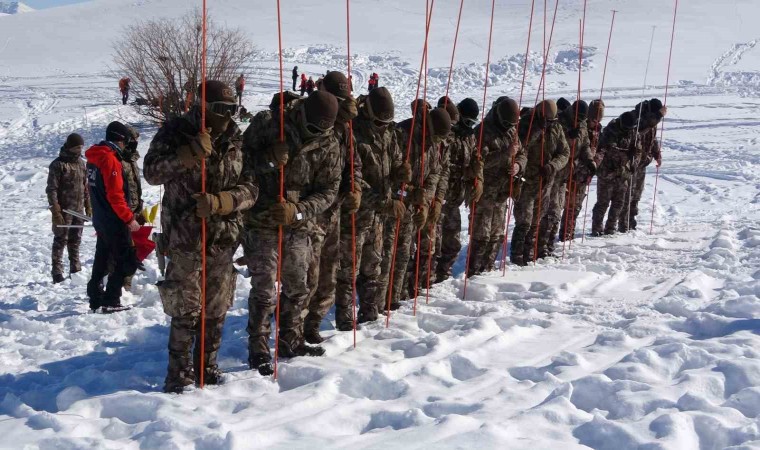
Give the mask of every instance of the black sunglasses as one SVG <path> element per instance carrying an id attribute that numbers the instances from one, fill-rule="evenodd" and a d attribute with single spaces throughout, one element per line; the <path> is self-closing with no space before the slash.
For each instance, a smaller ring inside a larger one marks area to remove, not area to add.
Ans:
<path id="1" fill-rule="evenodd" d="M 208 109 L 216 114 L 222 115 L 226 115 L 228 112 L 232 117 L 237 113 L 238 109 L 238 105 L 233 103 L 221 102 L 215 102 L 207 104 Z"/>

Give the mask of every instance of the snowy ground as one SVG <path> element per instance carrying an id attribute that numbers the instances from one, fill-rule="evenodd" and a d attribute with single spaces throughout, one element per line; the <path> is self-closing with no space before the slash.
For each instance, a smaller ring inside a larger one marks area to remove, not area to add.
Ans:
<path id="1" fill-rule="evenodd" d="M 128 120 L 141 128 L 143 154 L 157 128 L 116 103 L 115 80 L 100 71 L 0 72 L 0 207 L 6 220 L 0 221 L 0 430 L 0 448 L 245 448 L 256 447 L 301 448 L 579 448 L 612 449 L 663 448 L 760 448 L 760 109 L 757 43 L 734 27 L 726 47 L 705 55 L 682 41 L 681 60 L 691 53 L 713 62 L 675 72 L 665 136 L 665 160 L 659 180 L 653 234 L 647 233 L 655 178 L 650 171 L 641 207 L 640 230 L 623 236 L 577 240 L 563 258 L 479 277 L 468 283 L 467 300 L 462 302 L 463 277 L 432 288 L 428 305 L 422 295 L 416 317 L 409 306 L 394 314 L 389 330 L 380 322 L 360 330 L 355 350 L 349 334 L 337 334 L 325 322 L 327 357 L 283 362 L 278 383 L 247 370 L 246 331 L 248 279 L 239 278 L 236 299 L 225 328 L 220 364 L 228 374 L 224 385 L 179 396 L 160 394 L 166 365 L 167 322 L 155 286 L 157 267 L 153 259 L 124 300 L 137 308 L 111 317 L 87 314 L 85 291 L 94 248 L 93 231 L 84 232 L 84 272 L 57 286 L 50 283 L 49 248 L 52 240 L 44 191 L 48 165 L 67 133 L 77 130 L 92 144 L 111 120 Z M 400 53 L 358 53 L 355 59 L 355 86 L 363 86 L 367 74 L 383 66 L 382 81 L 397 95 L 399 118 L 406 116 L 419 59 Z M 635 65 L 635 74 L 620 63 L 608 75 L 608 117 L 618 114 L 638 102 L 643 68 Z M 314 73 L 343 66 L 340 37 L 329 37 L 334 43 L 288 48 L 286 61 Z M 263 108 L 278 83 L 273 49 L 264 47 L 248 69 L 254 84 L 245 104 Z M 480 44 L 463 39 L 463 61 L 454 71 L 452 96 L 481 98 L 482 66 L 466 61 L 484 52 Z M 496 54 L 489 100 L 503 94 L 517 95 L 520 67 L 514 52 Z M 574 71 L 563 55 L 550 66 L 549 92 L 573 97 Z M 590 97 L 600 81 L 605 41 L 594 40 L 584 81 Z M 429 77 L 434 99 L 443 92 L 447 62 L 440 58 Z M 618 61 L 626 51 L 645 57 L 648 38 L 632 43 L 619 34 Z M 707 2 L 684 7 L 685 28 L 694 27 Z M 647 97 L 663 95 L 664 75 L 652 72 Z M 146 203 L 158 202 L 159 189 L 145 186 Z M 536 69 L 533 64 L 526 99 L 535 95 Z M 562 51 L 572 47 L 571 41 L 558 41 Z M 0 50 L 8 42 L 0 28 Z M 134 3 L 159 8 L 146 0 Z"/>

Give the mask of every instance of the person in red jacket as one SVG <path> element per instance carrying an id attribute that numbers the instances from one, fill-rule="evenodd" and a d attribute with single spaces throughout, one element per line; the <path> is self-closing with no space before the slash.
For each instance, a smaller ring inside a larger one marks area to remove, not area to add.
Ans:
<path id="1" fill-rule="evenodd" d="M 307 81 L 306 74 L 302 72 L 301 76 L 300 89 L 301 96 L 304 96 L 306 92 L 307 88 Z"/>
<path id="2" fill-rule="evenodd" d="M 124 278 L 133 275 L 139 266 L 134 248 L 132 244 L 131 233 L 139 230 L 140 226 L 128 204 L 129 189 L 122 163 L 122 153 L 133 138 L 132 131 L 125 125 L 119 122 L 111 122 L 106 129 L 106 140 L 89 148 L 85 153 L 87 160 L 87 178 L 93 214 L 92 222 L 97 234 L 96 251 L 90 280 L 87 289 L 91 310 L 107 313 L 124 309 L 120 302 Z M 114 266 L 104 291 L 102 281 L 108 271 L 109 257 L 113 261 Z"/>
<path id="3" fill-rule="evenodd" d="M 126 77 L 122 77 L 119 82 L 119 89 L 122 96 L 122 105 L 126 105 L 128 100 L 130 87 L 130 78 Z"/>

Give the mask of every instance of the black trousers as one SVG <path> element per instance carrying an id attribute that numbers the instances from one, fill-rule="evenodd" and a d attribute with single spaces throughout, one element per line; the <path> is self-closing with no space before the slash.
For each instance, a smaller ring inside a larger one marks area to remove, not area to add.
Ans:
<path id="1" fill-rule="evenodd" d="M 138 266 L 135 250 L 132 244 L 131 235 L 127 227 L 123 226 L 121 230 L 110 230 L 98 233 L 92 275 L 87 287 L 87 292 L 90 299 L 90 306 L 92 310 L 102 306 L 119 306 L 124 278 L 135 274 Z M 102 281 L 109 271 L 109 257 L 113 262 L 113 272 L 109 274 L 105 290 L 103 292 Z"/>
<path id="2" fill-rule="evenodd" d="M 292 90 L 295 91 L 296 91 L 297 77 L 293 77 L 295 78 L 292 78 L 293 83 L 293 87 Z"/>

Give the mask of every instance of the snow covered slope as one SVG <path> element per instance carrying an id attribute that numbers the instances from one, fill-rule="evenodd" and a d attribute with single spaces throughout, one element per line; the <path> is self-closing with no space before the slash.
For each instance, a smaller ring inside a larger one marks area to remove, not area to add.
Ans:
<path id="1" fill-rule="evenodd" d="M 760 91 L 757 79 L 760 55 L 754 18 L 760 16 L 758 1 L 681 1 L 665 135 L 665 160 L 657 188 L 657 207 L 651 210 L 655 173 L 649 172 L 641 213 L 641 230 L 622 236 L 576 240 L 564 258 L 473 278 L 462 302 L 464 256 L 457 264 L 458 278 L 431 288 L 428 305 L 423 294 L 415 317 L 409 305 L 395 314 L 388 330 L 380 322 L 361 329 L 355 350 L 349 334 L 337 334 L 325 322 L 327 357 L 285 361 L 277 384 L 246 369 L 247 279 L 239 278 L 235 302 L 225 327 L 221 358 L 227 384 L 178 396 L 160 394 L 166 365 L 167 320 L 156 289 L 157 267 L 152 258 L 124 300 L 137 308 L 112 317 L 87 314 L 85 288 L 94 249 L 93 232 L 84 232 L 85 271 L 59 285 L 50 284 L 50 225 L 44 192 L 47 168 L 67 134 L 77 130 L 89 144 L 99 140 L 110 120 L 130 121 L 141 129 L 143 154 L 157 128 L 118 103 L 117 78 L 108 77 L 110 45 L 121 25 L 136 19 L 182 15 L 192 4 L 184 0 L 102 0 L 1 19 L 0 49 L 0 283 L 0 448 L 504 448 L 687 449 L 760 448 Z M 605 91 L 609 118 L 630 108 L 640 97 L 652 25 L 657 27 L 646 98 L 663 95 L 672 4 L 661 0 L 589 0 L 584 96 L 598 95 L 611 8 L 619 9 Z M 354 0 L 352 4 L 355 87 L 363 86 L 369 73 L 376 70 L 397 99 L 397 120 L 407 116 L 422 47 L 424 2 Z M 313 74 L 345 67 L 343 2 L 283 1 L 286 70 L 294 63 Z M 248 68 L 250 89 L 243 101 L 254 109 L 265 107 L 278 85 L 274 1 L 265 5 L 241 0 L 209 0 L 212 15 L 249 31 L 261 50 Z M 518 94 L 530 2 L 498 1 L 489 97 Z M 481 101 L 489 1 L 467 0 L 451 91 L 455 101 L 469 95 Z M 573 97 L 577 73 L 574 52 L 581 1 L 560 3 L 548 79 L 549 95 Z M 458 2 L 438 0 L 433 15 L 429 83 L 434 99 L 444 91 Z M 539 54 L 532 54 L 525 103 L 532 103 L 540 68 Z M 540 49 L 542 16 L 537 13 L 531 50 Z M 146 203 L 157 203 L 159 188 L 145 186 Z M 647 226 L 653 213 L 654 233 Z"/>
<path id="2" fill-rule="evenodd" d="M 0 3 L 0 14 L 5 15 L 19 14 L 31 12 L 35 11 L 34 9 L 23 3 L 14 1 L 5 1 Z"/>

